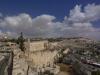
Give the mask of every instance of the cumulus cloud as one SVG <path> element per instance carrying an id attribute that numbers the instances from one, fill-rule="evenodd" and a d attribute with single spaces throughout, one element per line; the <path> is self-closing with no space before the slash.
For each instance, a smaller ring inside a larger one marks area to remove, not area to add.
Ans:
<path id="1" fill-rule="evenodd" d="M 93 38 L 91 37 L 95 38 L 100 37 L 99 35 L 100 33 L 98 30 L 100 30 L 100 28 L 96 28 L 93 24 L 92 22 L 99 21 L 100 19 L 100 5 L 90 4 L 89 4 L 82 9 L 82 6 L 81 5 L 77 5 L 73 8 L 75 9 L 70 10 L 70 13 L 68 17 L 66 15 L 64 20 L 65 26 L 65 28 L 68 27 L 70 27 L 72 31 L 71 31 L 68 33 L 73 32 L 75 33 L 71 33 L 78 36 L 80 36 L 90 37 Z M 64 31 L 68 30 L 69 29 L 64 29 L 66 30 Z M 95 33 L 95 37 L 94 35 Z"/>
<path id="2" fill-rule="evenodd" d="M 20 14 L 16 16 L 8 16 L 1 18 L 0 19 L 0 34 L 6 33 L 12 36 L 12 35 L 15 36 L 19 33 L 23 31 L 26 36 L 43 37 L 62 37 L 79 36 L 92 37 L 97 39 L 99 37 L 100 31 L 99 33 L 100 29 L 100 28 L 98 28 L 94 27 L 93 23 L 91 22 L 94 22 L 98 20 L 99 22 L 100 18 L 100 5 L 90 4 L 89 4 L 82 9 L 82 6 L 81 5 L 77 5 L 72 9 L 70 11 L 69 15 L 65 16 L 64 20 L 63 22 L 59 22 L 55 21 L 56 17 L 51 15 L 44 14 L 36 17 L 34 18 L 32 18 L 29 14 L 23 13 Z"/>
<path id="3" fill-rule="evenodd" d="M 8 16 L 3 19 L 1 19 L 0 24 L 0 29 L 5 32 L 9 32 L 10 34 L 13 33 L 17 33 L 15 34 L 22 32 L 24 32 L 26 35 L 31 36 L 29 35 L 35 36 L 39 36 L 37 37 L 45 36 L 43 37 L 47 36 L 47 37 L 52 35 L 53 33 L 57 28 L 59 24 L 60 23 L 54 22 L 52 21 L 55 20 L 56 17 L 49 15 L 41 15 L 34 18 L 32 18 L 29 14 L 23 13 L 21 14 L 20 14 L 16 16 Z M 58 24 L 57 26 L 55 25 Z"/>
<path id="4" fill-rule="evenodd" d="M 73 8 L 75 9 L 70 10 L 70 12 L 69 16 L 68 21 L 73 22 L 89 22 L 93 21 L 98 20 L 100 19 L 100 5 L 90 4 L 89 4 L 83 8 L 83 9 L 82 11 L 82 6 L 81 5 L 77 5 Z"/>

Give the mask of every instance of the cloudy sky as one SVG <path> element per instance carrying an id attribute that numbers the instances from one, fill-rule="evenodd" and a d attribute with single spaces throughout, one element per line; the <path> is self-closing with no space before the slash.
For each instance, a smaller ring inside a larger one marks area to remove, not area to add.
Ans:
<path id="1" fill-rule="evenodd" d="M 19 0 L 21 1 L 15 0 L 0 0 L 0 35 L 2 35 L 5 33 L 9 35 L 10 36 L 15 36 L 15 37 L 21 32 L 23 32 L 25 36 L 40 37 L 70 37 L 74 36 L 77 37 L 79 36 L 84 37 L 88 37 L 94 39 L 99 39 L 100 41 L 100 0 Z"/>

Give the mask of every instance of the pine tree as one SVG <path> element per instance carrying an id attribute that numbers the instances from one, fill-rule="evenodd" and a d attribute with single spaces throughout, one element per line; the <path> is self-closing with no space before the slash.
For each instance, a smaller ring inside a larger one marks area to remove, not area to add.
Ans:
<path id="1" fill-rule="evenodd" d="M 19 38 L 18 36 L 18 40 L 19 48 L 22 49 L 20 50 L 24 52 L 25 51 L 24 42 L 25 41 L 23 37 L 23 33 L 21 31 Z"/>

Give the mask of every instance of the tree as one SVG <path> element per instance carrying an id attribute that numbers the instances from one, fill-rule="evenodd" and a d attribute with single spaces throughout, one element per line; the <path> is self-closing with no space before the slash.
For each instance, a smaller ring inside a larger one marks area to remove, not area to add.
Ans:
<path id="1" fill-rule="evenodd" d="M 19 38 L 18 36 L 18 40 L 19 48 L 22 49 L 20 50 L 24 52 L 25 51 L 24 42 L 25 41 L 23 37 L 23 33 L 21 31 Z"/>

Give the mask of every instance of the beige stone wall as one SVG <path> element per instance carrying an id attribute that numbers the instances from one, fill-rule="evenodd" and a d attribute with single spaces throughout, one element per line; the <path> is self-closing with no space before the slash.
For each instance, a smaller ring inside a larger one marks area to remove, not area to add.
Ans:
<path id="1" fill-rule="evenodd" d="M 37 52 L 29 54 L 29 59 L 31 59 L 32 63 L 34 66 L 32 67 L 38 67 L 42 68 L 44 66 L 45 67 L 49 65 L 52 66 L 54 65 L 54 59 L 55 61 L 54 57 L 55 58 L 57 54 L 57 51 L 52 51 L 54 52 L 48 51 L 45 51 L 41 52 Z"/>
<path id="2" fill-rule="evenodd" d="M 44 50 L 45 49 L 48 47 L 48 41 L 34 41 L 32 42 L 26 42 L 25 44 L 26 50 L 31 52 Z"/>

